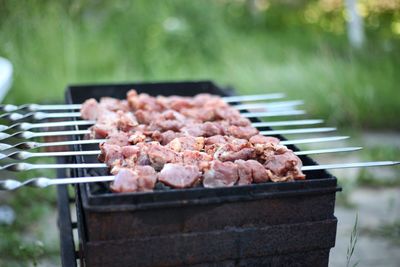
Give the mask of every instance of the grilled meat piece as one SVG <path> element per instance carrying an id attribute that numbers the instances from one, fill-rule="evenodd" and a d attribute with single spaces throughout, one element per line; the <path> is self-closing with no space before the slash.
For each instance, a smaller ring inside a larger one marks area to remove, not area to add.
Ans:
<path id="1" fill-rule="evenodd" d="M 271 172 L 269 179 L 274 182 L 278 182 L 300 180 L 305 179 L 305 175 L 301 172 L 302 163 L 300 159 L 292 152 L 289 151 L 282 154 L 274 155 L 273 157 L 269 157 L 264 164 L 264 167 Z"/>
<path id="2" fill-rule="evenodd" d="M 128 133 L 119 131 L 117 132 L 113 132 L 109 134 L 107 138 L 107 142 L 108 144 L 112 144 L 122 146 L 130 145 L 129 138 L 130 140 L 130 136 Z"/>
<path id="3" fill-rule="evenodd" d="M 169 163 L 164 165 L 158 176 L 158 180 L 163 183 L 174 188 L 185 188 L 192 187 L 195 183 L 199 181 L 201 174 L 197 166 L 185 165 L 174 163 Z"/>
<path id="4" fill-rule="evenodd" d="M 247 185 L 252 183 L 253 181 L 253 175 L 251 166 L 244 160 L 236 160 L 235 163 L 238 169 L 238 174 L 239 178 L 237 184 L 240 185 Z M 260 166 L 264 169 L 262 165 Z"/>
<path id="5" fill-rule="evenodd" d="M 250 143 L 246 142 L 241 144 L 229 143 L 225 144 L 221 146 L 216 150 L 214 154 L 214 158 L 221 161 L 234 161 L 240 159 L 245 160 L 255 158 L 256 154 L 254 148 L 250 146 Z"/>
<path id="6" fill-rule="evenodd" d="M 213 158 L 212 156 L 206 153 L 198 151 L 192 150 L 187 150 L 182 153 L 183 161 L 185 165 L 197 166 L 198 167 L 200 171 L 204 172 L 205 170 L 209 169 L 210 162 L 214 159 Z"/>
<path id="7" fill-rule="evenodd" d="M 257 134 L 249 138 L 250 143 L 254 144 L 269 144 L 267 143 L 279 144 L 280 140 L 274 137 L 270 137 Z"/>
<path id="8" fill-rule="evenodd" d="M 182 162 L 182 158 L 180 154 L 179 154 L 173 150 L 165 146 L 163 146 L 157 143 L 153 142 L 150 146 L 147 154 L 149 158 L 151 165 L 157 170 L 161 170 L 166 163 L 175 163 Z"/>
<path id="9" fill-rule="evenodd" d="M 163 110 L 163 106 L 159 103 L 158 102 L 156 98 L 150 96 L 150 95 L 143 93 L 139 94 L 134 90 L 130 90 L 127 94 L 127 98 L 130 108 L 135 111 L 136 110 L 146 110 L 159 112 Z"/>
<path id="10" fill-rule="evenodd" d="M 183 137 L 179 137 L 174 139 L 170 142 L 168 143 L 167 147 L 168 147 L 177 152 L 179 152 L 187 150 L 195 150 L 199 151 L 203 149 L 204 147 L 204 138 L 202 137 L 185 136 Z"/>
<path id="11" fill-rule="evenodd" d="M 209 170 L 204 173 L 203 186 L 207 188 L 226 187 L 233 186 L 237 181 L 239 177 L 238 174 L 238 169 L 237 165 L 232 162 L 228 162 L 212 161 Z"/>
<path id="12" fill-rule="evenodd" d="M 206 122 L 200 125 L 200 126 L 203 132 L 203 136 L 208 137 L 214 136 L 217 135 L 223 135 L 225 134 L 226 124 L 219 122 Z"/>
<path id="13" fill-rule="evenodd" d="M 153 168 L 149 166 L 138 166 L 134 168 L 121 168 L 116 175 L 115 180 L 111 183 L 110 187 L 113 192 L 149 192 L 154 190 L 155 184 L 157 180 L 157 174 Z"/>
<path id="14" fill-rule="evenodd" d="M 118 129 L 125 132 L 128 132 L 133 129 L 133 127 L 138 125 L 136 118 L 132 112 L 124 112 L 120 110 L 118 112 L 117 110 L 118 119 L 116 123 Z"/>
<path id="15" fill-rule="evenodd" d="M 241 139 L 249 139 L 253 136 L 258 134 L 259 132 L 257 129 L 251 126 L 238 126 L 233 125 L 229 126 L 226 132 L 227 132 L 227 134 L 235 137 Z"/>
<path id="16" fill-rule="evenodd" d="M 98 116 L 98 103 L 94 98 L 90 98 L 83 103 L 80 111 L 81 115 L 82 118 L 88 120 L 96 120 Z"/>
<path id="17" fill-rule="evenodd" d="M 99 160 L 106 163 L 109 166 L 113 166 L 115 162 L 123 159 L 122 148 L 121 146 L 107 143 L 103 143 L 101 144 L 100 145 L 101 153 L 99 156 Z"/>
<path id="18" fill-rule="evenodd" d="M 215 120 L 215 113 L 213 108 L 209 107 L 203 107 L 199 108 L 185 108 L 180 111 L 183 115 L 189 118 L 195 119 L 202 122 L 211 121 Z"/>
<path id="19" fill-rule="evenodd" d="M 91 127 L 90 128 L 91 134 L 90 132 L 90 137 L 93 139 L 103 139 L 107 137 L 108 135 L 113 133 L 117 131 L 115 127 L 115 126 L 107 124 L 97 123 Z"/>

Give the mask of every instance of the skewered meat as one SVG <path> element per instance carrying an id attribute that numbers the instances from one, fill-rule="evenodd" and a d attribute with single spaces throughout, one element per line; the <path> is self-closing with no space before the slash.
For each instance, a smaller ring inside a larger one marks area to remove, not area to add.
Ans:
<path id="1" fill-rule="evenodd" d="M 157 143 L 152 143 L 148 151 L 148 156 L 151 164 L 153 168 L 157 170 L 161 170 L 166 163 L 173 163 L 182 162 L 182 158 L 181 157 L 178 153 L 171 149 L 165 146 L 163 146 Z"/>
<path id="2" fill-rule="evenodd" d="M 128 141 L 133 144 L 135 144 L 143 142 L 146 140 L 146 136 L 141 132 L 140 131 L 136 131 L 134 132 L 129 136 Z"/>
<path id="3" fill-rule="evenodd" d="M 213 158 L 212 156 L 206 153 L 198 151 L 191 150 L 187 150 L 182 153 L 183 161 L 185 165 L 197 166 L 198 167 L 200 171 L 204 171 L 208 169 L 209 165 Z"/>
<path id="4" fill-rule="evenodd" d="M 286 153 L 276 155 L 276 153 L 273 157 L 269 157 L 264 164 L 264 167 L 271 172 L 270 178 L 273 182 L 292 181 L 296 179 L 305 179 L 305 175 L 301 171 L 302 164 L 300 159 L 292 153 L 284 152 Z"/>
<path id="5" fill-rule="evenodd" d="M 247 185 L 252 183 L 253 181 L 253 175 L 251 166 L 244 160 L 236 160 L 235 163 L 237 165 L 238 169 L 238 173 L 239 179 L 237 184 L 240 185 Z M 261 166 L 263 169 L 265 168 L 261 165 Z"/>
<path id="6" fill-rule="evenodd" d="M 86 100 L 82 105 L 80 112 L 81 113 L 81 117 L 88 120 L 96 120 L 98 115 L 98 102 L 93 98 Z"/>
<path id="7" fill-rule="evenodd" d="M 250 143 L 254 144 L 266 144 L 270 143 L 277 144 L 281 141 L 280 140 L 274 137 L 270 137 L 261 135 L 257 135 L 259 134 L 253 136 L 249 138 Z"/>
<path id="8" fill-rule="evenodd" d="M 172 141 L 174 139 L 180 137 L 185 136 L 185 134 L 179 132 L 175 132 L 170 130 L 166 131 L 167 132 L 154 131 L 151 136 L 152 140 L 160 142 L 162 145 L 166 145 Z"/>
<path id="9" fill-rule="evenodd" d="M 114 162 L 119 160 L 123 159 L 122 149 L 121 146 L 107 143 L 103 143 L 101 144 L 100 145 L 101 153 L 99 157 L 99 160 L 105 162 L 107 165 L 112 166 L 114 165 Z"/>
<path id="10" fill-rule="evenodd" d="M 163 107 L 160 103 L 158 103 L 157 99 L 148 95 L 148 94 L 143 93 L 138 95 L 136 91 L 132 90 L 128 92 L 127 97 L 128 102 L 131 109 L 136 110 L 141 110 L 158 111 L 156 112 L 162 111 Z"/>
<path id="11" fill-rule="evenodd" d="M 169 163 L 164 165 L 158 176 L 158 180 L 163 183 L 174 188 L 183 188 L 192 187 L 200 178 L 202 173 L 199 170 L 197 166 L 185 165 L 179 164 Z"/>
<path id="12" fill-rule="evenodd" d="M 130 139 L 130 135 L 128 133 L 119 131 L 118 132 L 114 132 L 108 135 L 107 139 L 107 143 L 121 146 L 125 146 L 130 144 L 129 139 Z"/>
<path id="13" fill-rule="evenodd" d="M 187 150 L 195 150 L 199 151 L 203 149 L 204 147 L 204 138 L 202 137 L 185 136 L 183 137 L 179 137 L 174 139 L 170 142 L 168 143 L 167 147 L 168 147 L 177 152 L 179 152 Z"/>
<path id="14" fill-rule="evenodd" d="M 246 140 L 243 140 L 245 142 L 239 142 L 241 141 L 239 138 L 238 141 L 225 144 L 219 147 L 214 154 L 214 158 L 221 161 L 234 161 L 240 159 L 247 160 L 255 157 L 255 149 Z"/>
<path id="15" fill-rule="evenodd" d="M 212 161 L 211 164 L 210 169 L 204 173 L 203 186 L 208 188 L 225 187 L 233 186 L 237 181 L 239 177 L 238 174 L 238 169 L 237 165 L 232 162 L 228 162 Z"/>
<path id="16" fill-rule="evenodd" d="M 133 127 L 138 125 L 136 118 L 132 112 L 124 112 L 120 110 L 116 112 L 117 113 L 119 117 L 117 121 L 117 126 L 118 130 L 120 130 L 126 132 L 130 131 Z"/>
<path id="17" fill-rule="evenodd" d="M 239 126 L 231 125 L 227 130 L 227 134 L 233 136 L 237 138 L 244 139 L 248 139 L 255 135 L 256 135 L 260 132 L 257 129 L 251 126 Z"/>
<path id="18" fill-rule="evenodd" d="M 83 118 L 96 120 L 96 124 L 91 129 L 91 138 L 106 138 L 106 142 L 100 145 L 101 151 L 100 160 L 106 163 L 117 177 L 111 187 L 114 192 L 139 192 L 153 190 L 156 180 L 174 188 L 186 188 L 201 183 L 205 187 L 211 188 L 256 183 L 290 181 L 304 178 L 301 168 L 302 164 L 299 158 L 288 148 L 279 144 L 279 138 L 260 136 L 257 129 L 251 126 L 251 122 L 217 96 L 202 94 L 192 97 L 154 97 L 131 90 L 127 95 L 127 100 L 117 100 L 110 98 L 103 98 L 98 102 L 93 99 L 86 100 L 82 107 L 81 112 Z"/>
<path id="19" fill-rule="evenodd" d="M 137 166 L 134 168 L 121 168 L 116 175 L 115 180 L 111 183 L 110 187 L 112 191 L 117 192 L 148 192 L 153 190 L 157 179 L 157 174 L 153 168 L 149 166 Z"/>

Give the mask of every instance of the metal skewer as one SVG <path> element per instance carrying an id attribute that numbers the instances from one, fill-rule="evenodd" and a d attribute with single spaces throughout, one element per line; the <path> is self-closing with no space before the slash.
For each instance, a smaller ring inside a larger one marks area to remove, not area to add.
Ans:
<path id="1" fill-rule="evenodd" d="M 99 150 L 92 150 L 88 151 L 67 151 L 45 152 L 35 152 L 19 151 L 13 152 L 7 155 L 5 154 L 0 154 L 0 160 L 8 158 L 18 160 L 25 160 L 30 158 L 45 157 L 71 156 L 99 155 L 100 155 L 101 151 Z M 294 154 L 299 155 L 324 154 L 329 153 L 335 153 L 346 152 L 357 151 L 362 149 L 362 147 L 345 147 L 343 148 L 339 148 L 321 149 L 317 150 L 299 151 L 295 151 Z"/>
<path id="2" fill-rule="evenodd" d="M 0 115 L 0 119 L 6 119 L 10 121 L 17 121 L 30 120 L 28 119 L 35 120 L 41 120 L 51 118 L 67 118 L 80 117 L 80 112 L 73 112 L 55 113 L 35 112 L 32 112 L 24 114 L 16 113 L 5 113 Z"/>
<path id="3" fill-rule="evenodd" d="M 241 116 L 245 118 L 252 118 L 271 117 L 283 116 L 302 115 L 306 113 L 306 112 L 302 110 L 287 110 L 283 111 L 275 111 L 259 112 L 255 112 L 241 113 Z"/>
<path id="4" fill-rule="evenodd" d="M 16 144 L 12 145 L 3 143 L 0 143 L 0 151 L 11 149 L 17 149 L 26 150 L 43 147 L 63 146 L 85 144 L 98 144 L 107 141 L 106 139 L 92 139 L 88 140 L 79 140 L 67 141 L 40 143 L 42 142 L 23 142 Z M 310 143 L 327 142 L 343 140 L 349 138 L 349 136 L 334 136 L 332 137 L 311 138 L 305 139 L 300 139 L 281 141 L 280 144 L 284 145 L 305 144 Z"/>
<path id="5" fill-rule="evenodd" d="M 268 109 L 266 110 L 277 109 L 292 108 L 296 106 L 303 105 L 305 101 L 301 100 L 293 100 L 291 101 L 272 102 L 266 103 L 256 103 L 244 104 L 232 105 L 235 109 L 240 110 L 263 109 Z"/>
<path id="6" fill-rule="evenodd" d="M 12 129 L 24 131 L 33 129 L 38 128 L 47 128 L 58 127 L 73 126 L 88 125 L 92 125 L 96 123 L 96 121 L 84 120 L 78 120 L 76 121 L 59 121 L 55 122 L 35 123 L 21 122 L 13 124 L 9 126 L 5 125 L 0 125 L 0 132 L 10 130 Z"/>
<path id="7" fill-rule="evenodd" d="M 91 177 L 60 178 L 52 179 L 44 177 L 33 178 L 28 180 L 24 182 L 9 179 L 0 181 L 0 190 L 15 190 L 21 187 L 25 186 L 29 186 L 33 187 L 42 188 L 52 185 L 71 184 L 83 183 L 96 182 L 109 182 L 114 180 L 116 176 L 93 176 Z M 318 170 L 335 169 L 350 168 L 371 167 L 388 166 L 392 166 L 400 164 L 400 162 L 396 161 L 379 161 L 377 162 L 361 162 L 353 163 L 331 164 L 321 165 L 303 166 L 301 171 L 311 171 Z"/>
<path id="8" fill-rule="evenodd" d="M 269 127 L 286 126 L 305 125 L 307 125 L 320 124 L 324 122 L 324 120 L 316 119 L 310 119 L 306 120 L 297 120 L 285 121 L 281 121 L 261 122 L 253 122 L 251 125 L 254 127 Z"/>
<path id="9" fill-rule="evenodd" d="M 87 163 L 65 164 L 33 164 L 22 162 L 18 163 L 13 163 L 0 167 L 0 170 L 4 170 L 16 172 L 26 171 L 38 169 L 61 169 L 66 168 L 70 169 L 89 168 L 107 168 L 108 166 L 104 163 Z"/>
<path id="10" fill-rule="evenodd" d="M 299 151 L 295 151 L 294 154 L 298 156 L 305 155 L 323 154 L 332 153 L 350 152 L 357 151 L 358 151 L 364 148 L 362 147 L 342 147 L 344 148 L 339 148 L 321 149 L 315 150 Z"/>
<path id="11" fill-rule="evenodd" d="M 23 131 L 40 128 L 45 128 L 60 127 L 71 126 L 92 125 L 96 123 L 96 121 L 84 120 L 78 120 L 76 121 L 60 121 L 54 122 L 36 123 L 20 122 L 9 126 L 0 124 L 0 132 L 10 130 L 18 130 Z M 307 125 L 319 124 L 325 121 L 318 119 L 310 119 L 308 120 L 298 120 L 284 121 L 262 122 L 253 122 L 251 125 L 254 127 L 267 127 L 284 126 Z"/>
<path id="12" fill-rule="evenodd" d="M 6 104 L 4 105 L 0 105 L 0 110 L 6 112 L 13 112 L 22 110 L 26 110 L 31 112 L 49 110 L 71 110 L 80 109 L 82 105 L 83 104 L 60 104 L 48 105 L 32 104 L 28 104 L 18 105 L 20 106 L 10 104 Z"/>
<path id="13" fill-rule="evenodd" d="M 66 136 L 79 135 L 90 134 L 91 130 L 74 130 L 72 131 L 61 131 L 39 132 L 23 131 L 10 134 L 0 132 L 0 140 L 4 141 L 11 138 L 15 138 L 30 139 L 39 137 L 60 136 Z M 320 128 L 309 128 L 297 129 L 277 130 L 261 131 L 260 134 L 265 135 L 291 134 L 317 133 L 336 131 L 336 128 L 330 127 L 322 127 Z"/>
<path id="14" fill-rule="evenodd" d="M 49 142 L 45 143 L 35 142 L 22 142 L 17 144 L 11 145 L 3 143 L 0 143 L 0 151 L 2 151 L 13 148 L 25 150 L 44 147 L 61 146 L 77 145 L 90 144 L 98 144 L 106 141 L 106 139 L 92 139 L 88 140 L 77 140 L 69 141 Z"/>
<path id="15" fill-rule="evenodd" d="M 68 105 L 64 104 L 56 105 L 46 105 L 30 104 L 18 106 L 8 104 L 3 106 L 3 111 L 9 112 L 1 115 L 6 118 L 6 114 L 10 114 L 14 113 L 18 111 L 27 110 L 31 113 L 39 113 L 43 111 L 48 111 L 71 110 L 77 110 L 81 109 L 82 105 L 80 104 L 74 104 Z M 304 101 L 300 100 L 291 100 L 289 101 L 270 102 L 266 102 L 243 104 L 236 104 L 238 105 L 233 104 L 232 107 L 238 110 L 254 109 L 259 108 L 271 109 L 292 108 L 292 107 L 304 104 Z M 1 104 L 0 109 L 1 111 Z"/>
<path id="16" fill-rule="evenodd" d="M 400 161 L 378 161 L 374 162 L 366 162 L 346 163 L 330 164 L 320 165 L 304 166 L 300 169 L 303 171 L 323 170 L 332 169 L 354 168 L 367 167 L 389 166 L 392 166 L 400 164 Z"/>
<path id="17" fill-rule="evenodd" d="M 260 131 L 260 134 L 263 135 L 278 135 L 297 134 L 312 133 L 316 133 L 329 132 L 336 131 L 337 129 L 333 127 L 321 127 L 319 128 L 310 128 L 294 129 L 276 130 Z"/>
<path id="18" fill-rule="evenodd" d="M 288 145 L 307 144 L 312 143 L 327 142 L 344 140 L 349 138 L 349 136 L 334 136 L 332 137 L 327 137 L 313 138 L 301 139 L 289 140 L 281 141 L 280 144 L 284 145 Z"/>
<path id="19" fill-rule="evenodd" d="M 20 163 L 13 163 L 0 167 L 0 170 L 17 171 L 15 172 L 37 169 L 49 169 L 70 168 L 107 168 L 107 165 L 103 163 L 94 163 L 72 164 L 33 164 L 22 162 Z M 81 155 L 93 155 L 96 151 L 78 151 L 74 153 L 70 151 L 68 152 L 61 152 L 57 154 L 57 152 L 48 152 L 41 154 L 37 153 L 36 155 L 45 155 L 47 156 L 52 155 L 61 155 L 61 153 L 65 156 L 66 154 Z M 345 148 L 345 150 L 340 151 L 339 149 L 329 150 L 329 153 L 347 151 L 361 149 L 359 148 Z M 30 154 L 25 154 L 21 153 L 16 155 L 28 158 L 30 156 L 35 156 L 34 152 Z M 317 150 L 311 150 L 311 154 L 316 154 L 320 152 Z M 326 148 L 322 153 L 327 153 Z M 302 153 L 307 153 L 306 151 Z M 305 154 L 300 154 L 303 155 Z"/>
<path id="20" fill-rule="evenodd" d="M 228 103 L 242 102 L 249 101 L 255 101 L 266 100 L 279 99 L 284 98 L 286 95 L 283 93 L 271 93 L 273 94 L 268 94 L 250 95 L 238 96 L 222 97 L 223 101 L 227 102 Z"/>
<path id="21" fill-rule="evenodd" d="M 73 131 L 57 131 L 43 132 L 39 132 L 23 131 L 10 134 L 0 132 L 0 140 L 4 141 L 5 140 L 12 138 L 16 138 L 29 139 L 40 137 L 59 136 L 81 135 L 90 133 L 90 130 L 77 130 Z"/>
<path id="22" fill-rule="evenodd" d="M 34 120 L 32 121 L 42 120 L 50 118 L 74 118 L 81 117 L 80 112 L 74 112 L 56 113 L 34 112 L 24 114 L 16 113 L 5 113 L 0 115 L 0 119 L 6 119 L 11 121 L 15 121 Z M 253 112 L 242 113 L 242 116 L 246 118 L 267 117 L 283 116 L 300 115 L 305 114 L 305 111 L 301 110 L 282 110 L 280 111 Z"/>
<path id="23" fill-rule="evenodd" d="M 75 110 L 81 108 L 82 104 L 57 104 L 51 105 L 29 104 L 25 104 L 18 106 L 10 104 L 0 105 L 0 111 L 11 112 L 22 110 L 25 110 L 33 112 L 35 111 L 54 110 Z M 286 95 L 282 93 L 274 93 L 270 94 L 250 95 L 240 96 L 222 97 L 222 100 L 228 103 L 232 103 L 246 101 L 254 101 L 267 100 L 280 99 L 285 97 Z"/>
<path id="24" fill-rule="evenodd" d="M 93 176 L 91 177 L 86 177 L 66 178 L 62 178 L 52 179 L 44 177 L 33 178 L 26 181 L 22 182 L 15 180 L 9 179 L 0 181 L 0 190 L 15 190 L 21 187 L 26 186 L 41 188 L 44 188 L 50 185 L 73 184 L 77 183 L 100 182 L 106 182 L 114 180 L 115 176 Z"/>

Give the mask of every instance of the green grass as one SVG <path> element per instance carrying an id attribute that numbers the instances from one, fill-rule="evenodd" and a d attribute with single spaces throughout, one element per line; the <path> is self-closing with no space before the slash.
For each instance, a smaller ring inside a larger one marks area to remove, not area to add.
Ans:
<path id="1" fill-rule="evenodd" d="M 380 225 L 376 228 L 362 228 L 361 230 L 363 234 L 366 234 L 371 236 L 376 237 L 384 238 L 390 241 L 393 245 L 398 246 L 400 246 L 400 220 L 393 221 L 395 222 Z"/>
<path id="2" fill-rule="evenodd" d="M 243 4 L 225 3 L 221 1 L 193 1 L 189 4 L 185 1 L 137 1 L 133 2 L 123 1 L 71 1 L 3 1 L 4 10 L 0 11 L 0 55 L 7 57 L 13 62 L 15 70 L 14 86 L 6 101 L 12 103 L 39 102 L 61 102 L 66 84 L 76 83 L 175 80 L 190 79 L 212 79 L 221 84 L 232 84 L 242 93 L 282 91 L 287 92 L 291 98 L 301 98 L 306 100 L 308 112 L 314 117 L 327 118 L 331 123 L 352 127 L 400 129 L 400 120 L 397 115 L 400 110 L 398 85 L 400 81 L 400 47 L 398 38 L 375 39 L 372 34 L 365 49 L 358 51 L 349 49 L 345 34 L 327 33 L 313 26 L 288 21 L 284 15 L 267 10 L 265 17 L 274 19 L 257 20 L 251 17 Z"/>
<path id="3" fill-rule="evenodd" d="M 392 172 L 373 172 L 373 169 L 364 168 L 360 170 L 356 181 L 357 185 L 367 187 L 377 188 L 378 187 L 400 187 L 400 176 L 396 172 L 394 168 Z M 386 145 L 382 145 L 378 146 L 369 147 L 362 151 L 361 155 L 365 161 L 375 161 L 396 160 L 400 160 L 400 149 L 394 146 Z"/>
<path id="4" fill-rule="evenodd" d="M 379 31 L 387 33 L 387 29 L 368 30 L 368 42 L 365 48 L 355 52 L 350 48 L 344 33 L 323 32 L 322 27 L 306 24 L 289 10 L 272 8 L 255 17 L 251 15 L 244 2 L 207 0 L 199 1 L 107 1 L 103 0 L 45 1 L 40 0 L 12 1 L 0 0 L 0 55 L 12 61 L 15 73 L 13 86 L 5 101 L 12 104 L 62 102 L 64 90 L 67 84 L 210 79 L 222 85 L 230 84 L 244 94 L 267 92 L 285 92 L 293 99 L 304 99 L 310 117 L 327 119 L 330 124 L 344 126 L 351 128 L 400 129 L 400 96 L 399 92 L 400 76 L 400 41 L 398 36 L 379 35 Z M 40 243 L 44 237 L 29 226 L 51 212 L 55 206 L 54 188 L 44 190 L 26 189 L 13 193 L 7 197 L 7 204 L 13 207 L 18 215 L 16 222 L 10 226 L 0 226 L 0 265 L 18 261 L 26 265 L 39 260 L 45 255 L 57 255 L 57 246 Z M 351 206 L 346 192 L 339 195 L 345 205 Z M 32 240 L 25 240 L 23 236 L 28 231 L 35 236 Z"/>
<path id="5" fill-rule="evenodd" d="M 55 187 L 51 187 L 46 189 L 28 188 L 24 188 L 14 191 L 0 194 L 2 200 L 1 205 L 8 205 L 14 210 L 15 216 L 15 221 L 10 225 L 0 224 L 0 266 L 30 266 L 40 262 L 42 258 L 51 258 L 59 254 L 59 248 L 58 243 L 54 244 L 48 236 L 46 225 L 42 225 L 42 219 L 52 215 L 56 207 Z M 24 180 L 33 177 L 41 176 L 54 177 L 54 171 L 38 170 L 18 174 L 15 178 L 20 180 Z M 35 159 L 32 163 L 54 163 L 54 160 Z M 1 178 L 7 177 L 16 176 L 2 171 Z"/>

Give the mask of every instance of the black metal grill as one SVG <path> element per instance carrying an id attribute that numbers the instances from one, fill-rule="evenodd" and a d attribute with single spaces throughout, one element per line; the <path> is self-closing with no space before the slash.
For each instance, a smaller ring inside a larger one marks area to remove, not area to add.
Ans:
<path id="1" fill-rule="evenodd" d="M 60 220 L 60 231 L 63 266 L 69 266 L 79 258 L 83 266 L 284 266 L 328 266 L 329 249 L 334 246 L 337 220 L 334 216 L 335 194 L 338 190 L 336 178 L 325 171 L 306 172 L 307 180 L 294 182 L 257 184 L 214 189 L 202 188 L 195 188 L 180 190 L 162 188 L 151 193 L 134 193 L 112 194 L 105 183 L 88 184 L 76 186 L 75 201 L 77 210 L 80 251 L 75 254 L 71 229 L 75 225 L 69 221 L 68 196 L 64 187 L 58 188 Z M 210 82 L 183 82 L 179 83 L 155 83 L 112 85 L 73 86 L 68 88 L 66 95 L 67 103 L 81 103 L 90 97 L 99 98 L 105 95 L 123 99 L 130 88 L 153 95 L 184 95 L 191 96 L 198 93 L 211 93 L 225 96 L 229 93 Z M 76 169 L 71 172 L 71 177 L 105 174 L 93 169 Z M 71 162 L 98 162 L 95 157 L 84 156 L 62 159 Z M 314 161 L 306 156 L 301 156 L 304 165 L 316 165 Z M 74 146 L 75 150 L 96 149 L 96 146 Z M 297 147 L 289 146 L 293 151 L 298 151 Z M 59 173 L 60 177 L 65 177 L 65 173 Z"/>

